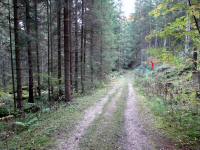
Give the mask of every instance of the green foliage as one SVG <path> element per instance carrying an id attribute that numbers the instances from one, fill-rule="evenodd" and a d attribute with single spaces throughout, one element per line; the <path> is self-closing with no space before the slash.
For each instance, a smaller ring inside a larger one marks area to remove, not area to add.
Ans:
<path id="1" fill-rule="evenodd" d="M 27 127 L 26 123 L 20 122 L 18 121 L 14 123 L 14 129 L 17 133 L 21 133 L 23 131 L 28 129 L 28 125 Z"/>
<path id="2" fill-rule="evenodd" d="M 23 132 L 17 132 L 20 134 L 16 134 L 8 141 L 8 145 L 10 149 L 44 149 L 55 144 L 56 139 L 53 138 L 53 135 L 56 135 L 64 130 L 65 137 L 69 137 L 70 135 L 71 129 L 76 125 L 77 121 L 81 119 L 83 117 L 83 113 L 87 108 L 91 106 L 105 95 L 110 87 L 105 87 L 97 90 L 94 90 L 90 95 L 78 97 L 77 96 L 76 100 L 66 107 L 66 104 L 60 104 L 56 111 L 53 111 L 49 108 L 43 108 L 42 113 L 39 112 L 35 114 L 29 113 L 31 114 L 27 114 L 27 118 L 22 120 L 21 119 L 17 119 L 19 123 L 17 123 L 21 125 L 26 128 L 23 128 Z M 0 141 L 0 149 L 6 149 L 4 145 L 5 141 Z M 2 128 L 6 128 L 3 125 Z M 1 123 L 0 125 L 0 130 L 1 128 Z"/>
<path id="3" fill-rule="evenodd" d="M 189 36 L 194 43 L 194 45 L 198 47 L 200 45 L 199 38 L 199 34 L 197 30 L 196 24 L 194 22 L 194 16 L 198 19 L 199 19 L 200 13 L 200 7 L 198 2 L 192 2 L 192 6 L 190 6 L 184 1 L 180 2 L 180 1 L 175 2 L 177 1 L 164 0 L 164 2 L 163 2 L 157 6 L 154 10 L 149 13 L 149 14 L 157 19 L 164 17 L 173 16 L 172 14 L 176 13 L 179 16 L 174 20 L 173 20 L 166 25 L 166 26 L 161 28 L 161 30 L 158 30 L 151 32 L 151 34 L 146 37 L 147 42 L 148 41 L 150 41 L 153 39 L 157 36 L 161 38 L 161 39 L 168 38 L 170 37 L 175 39 L 175 43 L 179 43 L 180 45 L 180 40 L 183 41 L 185 40 L 185 36 Z M 188 31 L 187 32 L 186 28 L 191 20 L 192 23 L 190 23 L 191 27 L 192 30 Z"/>
<path id="4" fill-rule="evenodd" d="M 185 147 L 193 149 L 199 149 L 200 135 L 199 129 L 200 123 L 199 110 L 200 112 L 200 105 L 199 100 L 196 95 L 196 91 L 192 89 L 191 82 L 192 78 L 191 77 L 191 71 L 189 66 L 183 68 L 178 71 L 177 69 L 170 69 L 170 67 L 166 67 L 162 66 L 164 69 L 158 68 L 160 69 L 154 71 L 157 77 L 153 77 L 151 81 L 144 78 L 144 74 L 140 74 L 140 78 L 138 75 L 136 78 L 135 83 L 144 97 L 142 102 L 146 107 L 150 108 L 153 113 L 156 117 L 155 120 L 157 120 L 155 123 L 157 128 L 161 129 L 172 138 L 177 141 L 181 147 Z M 169 83 L 169 82 L 173 84 L 175 88 L 171 89 L 167 88 L 167 94 L 165 91 L 160 85 L 161 84 Z M 168 76 L 168 78 L 165 77 Z"/>
<path id="5" fill-rule="evenodd" d="M 4 117 L 9 115 L 9 113 L 8 109 L 4 107 L 0 107 L 0 118 Z"/>
<path id="6" fill-rule="evenodd" d="M 7 111 L 12 112 L 13 110 L 13 95 L 10 94 L 2 91 L 0 91 L 0 105 L 2 103 L 6 106 L 3 106 L 3 110 L 4 108 L 7 109 Z M 0 107 L 1 109 L 1 105 Z"/>
<path id="7" fill-rule="evenodd" d="M 165 16 L 171 13 L 177 13 L 179 11 L 184 11 L 182 10 L 186 9 L 187 3 L 184 1 L 180 2 L 179 0 L 178 2 L 169 0 L 164 0 L 163 2 L 158 5 L 157 5 L 155 9 L 148 14 L 155 17 Z"/>
<path id="8" fill-rule="evenodd" d="M 148 50 L 149 55 L 158 59 L 163 63 L 165 63 L 173 65 L 179 68 L 183 66 L 185 61 L 186 60 L 184 60 L 180 57 L 179 56 L 175 56 L 172 52 L 166 50 L 168 49 L 165 48 L 152 48 Z"/>
<path id="9" fill-rule="evenodd" d="M 50 108 L 44 108 L 43 110 L 42 108 L 42 113 L 49 113 L 51 111 Z"/>
<path id="10" fill-rule="evenodd" d="M 24 112 L 29 113 L 35 113 L 39 111 L 40 110 L 40 106 L 39 108 L 36 104 L 31 104 L 29 103 L 25 105 Z"/>
<path id="11" fill-rule="evenodd" d="M 4 97 L 5 95 L 6 97 L 6 93 L 1 90 L 0 91 L 0 98 Z"/>
<path id="12" fill-rule="evenodd" d="M 187 20 L 185 16 L 178 18 L 173 22 L 168 24 L 168 26 L 167 26 L 161 31 L 154 31 L 149 35 L 146 37 L 146 40 L 150 41 L 153 38 L 155 38 L 155 36 L 159 36 L 161 39 L 171 37 L 173 36 L 174 37 L 177 39 L 182 39 L 184 38 L 186 33 L 187 33 L 186 28 L 186 26 Z"/>
<path id="13" fill-rule="evenodd" d="M 29 120 L 26 124 L 27 126 L 31 126 L 37 122 L 38 120 L 38 118 L 36 117 L 32 118 L 34 119 Z"/>

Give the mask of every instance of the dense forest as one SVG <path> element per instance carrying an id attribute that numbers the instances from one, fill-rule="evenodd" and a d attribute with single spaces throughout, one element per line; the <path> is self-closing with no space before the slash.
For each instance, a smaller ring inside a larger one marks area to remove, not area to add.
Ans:
<path id="1" fill-rule="evenodd" d="M 137 150 L 156 149 L 171 149 L 196 150 L 200 149 L 200 82 L 199 59 L 200 35 L 200 0 L 136 0 L 132 7 L 133 13 L 125 17 L 122 7 L 125 0 L 0 0 L 0 6 L 0 142 L 0 149 L 67 149 L 71 150 L 82 149 L 112 150 L 117 149 Z"/>
<path id="2" fill-rule="evenodd" d="M 99 82 L 103 80 L 110 70 L 116 68 L 116 62 L 118 62 L 118 54 L 120 51 L 118 39 L 119 37 L 121 25 L 120 24 L 120 11 L 117 5 L 112 2 L 98 2 L 94 1 L 82 3 L 78 1 L 73 2 L 51 1 L 13 1 L 16 3 L 10 4 L 6 1 L 1 3 L 1 12 L 3 17 L 1 21 L 2 30 L 1 45 L 2 53 L 1 57 L 2 65 L 2 86 L 6 92 L 13 87 L 16 101 L 15 107 L 23 111 L 23 98 L 25 98 L 22 91 L 28 89 L 28 102 L 34 103 L 34 98 L 42 96 L 43 91 L 48 91 L 48 102 L 54 101 L 58 97 L 65 95 L 64 100 L 66 101 L 71 101 L 73 93 L 83 93 L 94 87 L 98 80 Z M 104 13 L 107 8 L 110 12 Z M 106 58 L 108 54 L 111 59 Z M 105 64 L 110 64 L 105 66 Z"/>

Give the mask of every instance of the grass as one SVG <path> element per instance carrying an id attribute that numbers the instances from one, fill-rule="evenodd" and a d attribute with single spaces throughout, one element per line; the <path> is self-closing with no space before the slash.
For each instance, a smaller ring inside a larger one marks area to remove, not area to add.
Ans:
<path id="1" fill-rule="evenodd" d="M 154 123 L 155 127 L 163 132 L 170 138 L 177 143 L 177 146 L 181 148 L 186 148 L 194 150 L 200 149 L 200 116 L 196 115 L 193 114 L 193 112 L 189 106 L 184 106 L 184 108 L 178 103 L 173 105 L 174 110 L 172 114 L 171 109 L 171 105 L 165 102 L 163 98 L 155 95 L 150 97 L 146 95 L 141 83 L 142 81 L 143 80 L 139 79 L 133 83 L 137 86 L 134 86 L 139 88 L 137 89 L 140 94 L 141 98 L 140 97 L 142 106 L 143 105 L 144 109 L 146 108 L 150 109 L 151 113 L 155 116 Z"/>
<path id="2" fill-rule="evenodd" d="M 67 135 L 78 121 L 79 120 L 83 117 L 83 111 L 94 104 L 95 103 L 105 95 L 107 94 L 107 92 L 110 88 L 109 86 L 94 91 L 93 93 L 87 96 L 79 97 L 70 104 L 68 106 L 64 105 L 61 105 L 56 111 L 52 111 L 45 113 L 39 113 L 33 117 L 37 117 L 38 121 L 34 122 L 28 129 L 18 134 L 16 134 L 7 140 L 7 144 L 6 145 L 6 141 L 0 141 L 0 149 L 6 149 L 8 145 L 9 150 L 10 149 L 38 149 L 36 150 L 43 149 L 53 146 L 55 141 L 54 137 L 57 133 L 61 132 L 65 132 L 66 134 Z"/>
<path id="3" fill-rule="evenodd" d="M 121 145 L 120 141 L 123 134 L 123 126 L 124 118 L 123 120 L 124 114 L 125 104 L 127 104 L 123 101 L 125 101 L 127 93 L 127 85 L 123 90 L 121 95 L 120 95 L 116 101 L 116 108 L 114 113 L 109 117 L 105 115 L 109 108 L 108 108 L 112 100 L 112 97 L 105 106 L 103 110 L 103 113 L 96 119 L 92 125 L 88 130 L 85 135 L 82 139 L 80 143 L 80 148 L 84 150 L 95 149 L 104 150 L 123 149 L 119 146 Z"/>

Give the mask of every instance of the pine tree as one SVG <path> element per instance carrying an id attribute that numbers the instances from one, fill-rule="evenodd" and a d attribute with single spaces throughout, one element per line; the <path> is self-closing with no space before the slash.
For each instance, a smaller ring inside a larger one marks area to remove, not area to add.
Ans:
<path id="1" fill-rule="evenodd" d="M 30 7 L 29 0 L 24 1 L 26 2 L 26 32 L 28 37 L 27 40 L 27 45 L 28 57 L 29 73 L 29 98 L 28 102 L 30 103 L 34 103 L 33 90 L 33 77 L 32 62 L 32 56 L 31 41 L 30 36 L 31 38 L 31 34 L 30 29 L 31 31 L 30 27 L 31 28 L 30 24 L 31 25 L 30 9 Z"/>
<path id="2" fill-rule="evenodd" d="M 71 39 L 70 34 L 70 30 L 69 26 L 70 22 L 70 16 L 69 12 L 70 6 L 69 0 L 65 0 L 64 15 L 64 63 L 65 79 L 65 100 L 67 101 L 71 101 L 72 98 L 71 93 L 72 95 L 71 91 L 71 87 L 70 70 L 70 37 Z"/>
<path id="3" fill-rule="evenodd" d="M 18 4 L 18 0 L 13 0 L 14 18 L 14 27 L 15 43 L 15 49 L 16 65 L 16 73 L 17 89 L 17 108 L 22 111 L 23 109 L 22 92 L 22 81 L 21 70 L 22 72 L 21 65 L 21 55 L 20 57 L 21 53 L 20 46 L 19 31 L 20 31 L 19 26 L 19 20 L 18 7 L 19 9 Z"/>

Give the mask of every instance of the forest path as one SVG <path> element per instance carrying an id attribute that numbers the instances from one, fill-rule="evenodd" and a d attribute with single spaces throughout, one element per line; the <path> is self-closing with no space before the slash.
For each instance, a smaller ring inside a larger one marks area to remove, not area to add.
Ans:
<path id="1" fill-rule="evenodd" d="M 149 150 L 153 149 L 153 145 L 152 144 L 148 139 L 147 134 L 146 136 L 145 130 L 141 123 L 141 122 L 138 117 L 139 117 L 139 112 L 137 106 L 137 101 L 136 94 L 131 83 L 129 83 L 128 86 L 128 91 L 127 104 L 125 112 L 125 125 L 126 141 L 124 145 L 124 149 L 129 150 Z"/>
<path id="2" fill-rule="evenodd" d="M 70 134 L 70 136 L 67 140 L 64 136 L 61 136 L 58 138 L 56 143 L 58 143 L 56 149 L 61 150 L 75 150 L 79 149 L 79 142 L 81 138 L 85 133 L 86 131 L 94 120 L 101 114 L 104 106 L 108 101 L 112 95 L 113 95 L 117 92 L 120 87 L 120 83 L 119 85 L 117 81 L 113 86 L 113 87 L 105 97 L 103 98 L 93 106 L 89 108 L 84 112 L 84 116 L 82 120 L 78 123 L 77 124 L 74 128 Z"/>
<path id="3" fill-rule="evenodd" d="M 61 134 L 61 136 L 57 138 L 57 144 L 56 149 L 61 150 L 88 150 L 93 149 L 98 150 L 102 150 L 106 149 L 111 150 L 115 149 L 132 150 L 174 150 L 176 149 L 174 145 L 160 133 L 155 129 L 151 129 L 152 123 L 152 115 L 144 111 L 144 115 L 141 111 L 140 106 L 141 104 L 140 97 L 137 93 L 132 83 L 133 74 L 127 74 L 120 80 L 113 84 L 112 89 L 101 99 L 93 106 L 89 108 L 84 112 L 84 116 L 71 131 L 68 138 Z"/>
<path id="4" fill-rule="evenodd" d="M 171 141 L 164 135 L 154 127 L 153 122 L 155 118 L 154 117 L 148 110 L 142 110 L 141 112 L 141 106 L 140 97 L 137 93 L 133 85 L 129 81 L 128 87 L 128 91 L 127 102 L 125 111 L 124 116 L 125 121 L 124 123 L 125 137 L 123 143 L 123 149 L 128 150 L 175 150 L 177 149 L 174 143 Z"/>

